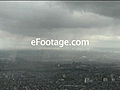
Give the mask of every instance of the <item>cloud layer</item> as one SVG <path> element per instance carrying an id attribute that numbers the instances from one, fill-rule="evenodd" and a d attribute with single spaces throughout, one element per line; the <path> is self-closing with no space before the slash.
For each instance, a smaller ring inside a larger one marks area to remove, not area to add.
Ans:
<path id="1" fill-rule="evenodd" d="M 69 40 L 76 39 L 86 39 L 90 40 L 91 44 L 90 48 L 91 47 L 115 47 L 119 48 L 119 39 L 120 31 L 119 33 L 120 25 L 120 13 L 119 11 L 120 7 L 120 3 L 118 2 L 0 2 L 0 35 L 1 35 L 0 39 L 1 43 L 2 43 L 0 47 L 2 50 L 5 45 L 9 50 L 9 48 L 14 48 L 14 46 L 17 45 L 17 48 L 24 48 L 29 46 L 29 43 L 32 38 L 38 37 L 48 39 L 52 39 L 50 38 L 57 39 L 71 39 Z M 17 42 L 17 41 L 20 41 L 19 46 Z M 6 45 L 6 42 L 10 42 Z M 14 45 L 11 43 L 17 43 Z M 112 44 L 110 45 L 107 44 Z M 28 47 L 31 48 L 33 47 Z"/>

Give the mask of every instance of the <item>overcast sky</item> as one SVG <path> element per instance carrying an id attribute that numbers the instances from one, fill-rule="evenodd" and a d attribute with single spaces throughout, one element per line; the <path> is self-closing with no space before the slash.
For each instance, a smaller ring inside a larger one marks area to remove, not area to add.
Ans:
<path id="1" fill-rule="evenodd" d="M 120 2 L 42 2 L 44 1 L 38 2 L 21 2 L 17 1 L 19 2 L 0 2 L 0 49 L 36 49 L 29 44 L 31 40 L 36 38 L 36 37 L 44 39 L 70 39 L 68 40 L 77 39 L 86 39 L 90 40 L 90 44 L 89 48 L 99 47 L 106 48 L 120 48 Z M 82 47 L 74 47 L 74 49 L 77 49 Z M 35 48 L 42 48 L 39 46 Z M 52 47 L 53 49 L 56 47 Z"/>

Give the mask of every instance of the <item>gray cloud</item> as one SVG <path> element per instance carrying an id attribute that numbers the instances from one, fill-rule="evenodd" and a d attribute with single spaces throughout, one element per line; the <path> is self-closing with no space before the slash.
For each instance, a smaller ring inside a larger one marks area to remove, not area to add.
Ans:
<path id="1" fill-rule="evenodd" d="M 61 6 L 61 3 L 47 3 L 43 2 L 45 3 L 38 2 L 40 3 L 22 2 L 12 2 L 14 3 L 8 2 L 10 3 L 0 3 L 0 20 L 1 28 L 2 30 L 6 30 L 13 33 L 22 34 L 30 36 L 36 36 L 37 34 L 42 35 L 47 32 L 47 33 L 57 31 L 52 29 L 58 29 L 62 30 L 63 28 L 70 29 L 72 29 L 71 28 L 75 30 L 75 28 L 94 28 L 105 27 L 110 25 L 114 25 L 114 24 L 116 21 L 110 18 L 104 17 L 90 12 L 94 12 L 99 13 L 103 12 L 103 15 L 106 9 L 106 7 L 104 10 L 105 5 L 108 8 L 110 7 L 108 6 L 108 7 L 103 3 L 80 3 L 82 2 L 77 3 L 63 3 Z M 113 9 L 112 10 L 110 8 L 107 12 L 109 13 L 110 9 L 112 13 Z M 71 12 L 71 8 L 74 11 L 76 12 Z M 66 7 L 63 7 L 63 4 L 65 4 Z M 108 5 L 109 5 L 109 3 L 107 3 Z M 65 8 L 68 7 L 70 8 Z M 77 16 L 75 15 L 78 14 Z M 81 17 L 76 17 L 79 16 Z M 87 11 L 87 15 L 86 13 Z M 114 3 L 113 4 L 114 6 Z M 111 4 L 110 5 L 111 7 Z"/>
<path id="2" fill-rule="evenodd" d="M 15 38 L 20 36 L 20 37 L 24 38 L 24 42 L 31 39 L 32 38 L 36 37 L 45 38 L 64 39 L 81 39 L 81 38 L 85 39 L 89 39 L 100 44 L 100 42 L 104 42 L 105 43 L 107 41 L 98 41 L 101 36 L 102 35 L 108 37 L 111 35 L 111 39 L 107 42 L 111 43 L 115 35 L 119 36 L 120 34 L 119 30 L 120 26 L 120 14 L 119 10 L 120 8 L 120 4 L 117 2 L 0 2 L 0 31 L 6 31 L 1 33 L 1 34 L 6 33 L 4 36 L 6 35 L 6 38 Z M 94 36 L 97 35 L 97 38 L 91 39 L 90 37 Z M 15 41 L 16 43 L 16 39 L 12 39 L 14 43 Z M 4 41 L 1 37 L 0 41 Z M 21 38 L 17 38 L 18 40 L 22 40 Z M 108 44 L 104 45 L 102 46 L 108 46 L 106 45 Z"/>
<path id="3" fill-rule="evenodd" d="M 78 11 L 91 12 L 98 14 L 107 16 L 112 17 L 116 19 L 116 18 L 120 18 L 120 11 L 119 13 L 120 6 L 119 2 L 112 2 L 106 1 L 108 2 L 71 2 L 73 3 L 69 2 L 61 3 L 61 5 L 68 8 L 72 11 L 73 10 L 74 12 L 74 10 Z"/>

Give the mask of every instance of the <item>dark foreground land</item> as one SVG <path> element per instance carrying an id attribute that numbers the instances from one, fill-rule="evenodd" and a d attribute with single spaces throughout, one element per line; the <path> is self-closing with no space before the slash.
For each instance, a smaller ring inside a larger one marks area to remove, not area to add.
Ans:
<path id="1" fill-rule="evenodd" d="M 1 61 L 0 64 L 1 69 L 0 72 L 0 90 L 120 90 L 120 69 L 119 64 L 96 64 L 90 63 L 84 64 L 79 62 L 65 63 L 48 62 L 32 61 L 16 61 L 12 62 L 6 61 Z"/>
<path id="2" fill-rule="evenodd" d="M 34 55 L 29 53 L 23 52 L 15 54 L 11 52 L 10 53 L 10 54 L 3 52 L 1 53 L 0 54 L 0 90 L 120 90 L 120 63 L 118 62 L 114 62 L 108 61 L 107 63 L 103 62 L 99 62 L 104 59 L 103 58 L 95 59 L 100 61 L 92 61 L 90 60 L 92 59 L 87 56 L 83 56 L 79 58 L 74 58 L 81 55 L 85 53 L 80 53 L 80 55 L 73 56 L 69 52 L 68 56 L 72 56 L 70 58 L 59 53 L 54 53 L 50 55 L 50 53 L 38 53 L 40 54 L 35 53 Z M 92 58 L 92 54 L 87 54 L 90 55 Z M 96 56 L 97 56 L 97 54 L 93 54 Z M 33 55 L 35 57 L 30 57 Z M 41 57 L 44 56 L 45 58 Z M 13 56 L 16 55 L 16 57 Z M 49 55 L 51 56 L 50 58 Z M 40 59 L 42 60 L 37 60 Z"/>

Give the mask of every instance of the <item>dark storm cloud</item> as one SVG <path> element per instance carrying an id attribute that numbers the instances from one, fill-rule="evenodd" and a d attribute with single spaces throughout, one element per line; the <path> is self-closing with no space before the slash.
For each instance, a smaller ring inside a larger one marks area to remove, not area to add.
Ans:
<path id="1" fill-rule="evenodd" d="M 31 48 L 29 42 L 36 37 L 39 37 L 45 39 L 66 39 L 70 40 L 77 39 L 87 39 L 91 41 L 90 47 L 109 47 L 107 46 L 114 47 L 119 47 L 120 34 L 119 30 L 120 26 L 120 11 L 119 13 L 120 7 L 120 3 L 118 2 L 0 2 L 0 40 L 1 44 L 0 45 L 0 49 L 7 48 L 5 47 L 11 48 L 15 48 L 15 46 L 20 49 L 25 48 Z M 108 43 L 110 44 L 112 45 L 108 45 Z"/>
<path id="2" fill-rule="evenodd" d="M 95 13 L 108 16 L 113 16 L 117 18 L 119 18 L 119 12 L 115 10 L 118 10 L 120 5 L 119 5 L 115 3 L 86 3 L 80 2 L 72 3 L 58 3 L 50 2 L 52 3 L 46 2 L 12 2 L 4 3 L 6 2 L 1 2 L 0 5 L 0 28 L 1 30 L 5 30 L 12 33 L 17 34 L 19 34 L 31 36 L 48 36 L 50 33 L 57 32 L 57 30 L 61 30 L 66 29 L 66 30 L 70 29 L 83 28 L 94 28 L 105 27 L 115 23 L 114 21 L 113 23 L 111 18 L 109 21 L 109 18 L 100 16 L 101 15 L 94 15 L 94 13 Z M 85 14 L 83 13 L 89 12 L 91 13 Z M 65 6 L 65 7 L 63 6 L 64 4 Z M 80 16 L 82 17 L 77 17 Z M 69 30 L 68 32 L 70 32 Z"/>
<path id="3" fill-rule="evenodd" d="M 61 5 L 63 5 L 65 7 L 69 8 L 69 9 L 74 11 L 77 10 L 78 11 L 91 12 L 102 15 L 111 17 L 116 18 L 118 18 L 119 20 L 120 16 L 120 11 L 119 13 L 120 7 L 120 3 L 118 2 L 109 2 L 111 1 L 104 2 L 100 1 L 102 2 L 71 2 L 73 3 L 69 2 L 61 3 Z"/>

